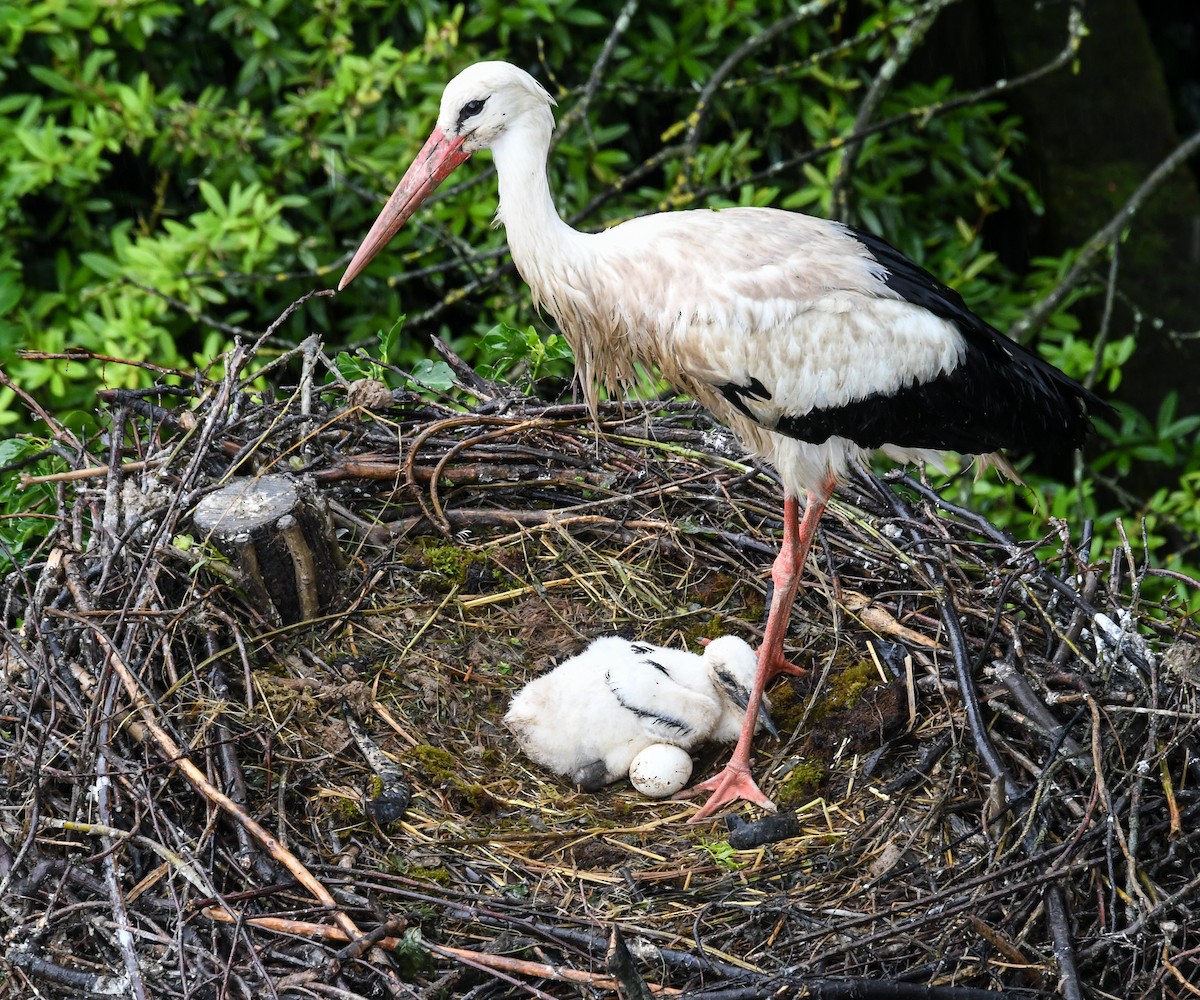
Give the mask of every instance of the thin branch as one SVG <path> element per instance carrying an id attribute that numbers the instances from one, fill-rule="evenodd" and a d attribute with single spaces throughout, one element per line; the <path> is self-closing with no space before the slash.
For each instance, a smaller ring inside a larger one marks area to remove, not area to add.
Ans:
<path id="1" fill-rule="evenodd" d="M 737 66 L 756 51 L 774 41 L 779 35 L 795 26 L 816 16 L 829 7 L 834 0 L 809 0 L 811 1 L 777 20 L 765 29 L 751 36 L 729 55 L 706 82 L 699 95 L 687 120 L 687 135 L 682 153 L 686 162 L 692 163 L 696 156 L 702 127 L 709 112 L 714 93 L 721 88 Z"/>
<path id="2" fill-rule="evenodd" d="M 1009 334 L 1015 339 L 1023 339 L 1041 327 L 1050 315 L 1082 281 L 1097 255 L 1116 242 L 1142 205 L 1171 173 L 1183 165 L 1200 147 L 1200 129 L 1180 143 L 1142 182 L 1111 219 L 1087 240 L 1070 269 L 1054 288 L 1028 310 L 1010 329 Z"/>
<path id="3" fill-rule="evenodd" d="M 879 105 L 890 89 L 899 71 L 908 61 L 943 9 L 959 0 L 933 0 L 918 12 L 899 39 L 891 53 L 875 73 L 870 86 L 859 107 L 851 131 L 852 136 L 841 155 L 840 167 L 832 182 L 831 195 L 834 217 L 843 222 L 847 221 L 850 210 L 848 192 L 862 139 L 869 122 Z"/>

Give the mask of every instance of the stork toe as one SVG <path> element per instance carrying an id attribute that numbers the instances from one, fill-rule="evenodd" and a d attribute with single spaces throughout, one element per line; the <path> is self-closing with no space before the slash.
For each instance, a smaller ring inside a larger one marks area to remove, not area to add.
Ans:
<path id="1" fill-rule="evenodd" d="M 686 822 L 696 824 L 709 818 L 725 806 L 740 800 L 751 802 L 772 813 L 776 811 L 776 806 L 759 788 L 752 776 L 748 767 L 731 760 L 719 774 L 677 795 L 675 799 L 685 799 L 711 790 L 712 794 L 705 804 Z"/>

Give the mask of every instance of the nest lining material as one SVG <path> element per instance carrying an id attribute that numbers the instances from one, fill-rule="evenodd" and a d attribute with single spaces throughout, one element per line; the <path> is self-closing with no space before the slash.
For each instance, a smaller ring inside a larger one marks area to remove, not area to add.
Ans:
<path id="1" fill-rule="evenodd" d="M 623 784 L 586 796 L 524 760 L 498 721 L 516 688 L 599 635 L 615 632 L 693 649 L 704 634 L 758 638 L 781 498 L 769 471 L 748 464 L 728 434 L 688 405 L 606 407 L 595 424 L 579 406 L 549 405 L 476 381 L 470 410 L 397 391 L 369 410 L 305 386 L 281 402 L 257 400 L 231 374 L 192 410 L 168 410 L 136 394 L 108 394 L 114 448 L 109 471 L 80 451 L 59 492 L 61 531 L 5 585 L 0 677 L 6 774 L 0 848 L 7 976 L 17 995 L 183 995 L 500 996 L 655 995 L 952 997 L 1046 995 L 1186 996 L 1198 980 L 1200 646 L 1193 623 L 1139 603 L 1140 568 L 1128 549 L 1101 567 L 1085 563 L 1062 525 L 1059 556 L 1047 562 L 911 477 L 856 478 L 826 516 L 789 642 L 814 678 L 773 687 L 783 741 L 757 740 L 755 773 L 785 811 L 766 826 L 686 827 L 691 805 L 647 801 Z M 267 614 L 188 519 L 198 500 L 232 475 L 289 474 L 327 504 L 347 560 L 335 601 L 314 619 L 287 626 Z M 699 755 L 694 779 L 710 774 L 726 750 Z"/>

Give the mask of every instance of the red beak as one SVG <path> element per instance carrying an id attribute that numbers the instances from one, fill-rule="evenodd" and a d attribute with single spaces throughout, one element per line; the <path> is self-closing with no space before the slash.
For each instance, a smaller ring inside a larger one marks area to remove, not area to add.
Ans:
<path id="1" fill-rule="evenodd" d="M 449 138 L 436 128 L 397 186 L 354 255 L 338 285 L 338 291 L 344 289 L 366 266 L 375 255 L 384 247 L 421 204 L 454 169 L 466 160 L 470 154 L 462 152 L 463 136 Z"/>

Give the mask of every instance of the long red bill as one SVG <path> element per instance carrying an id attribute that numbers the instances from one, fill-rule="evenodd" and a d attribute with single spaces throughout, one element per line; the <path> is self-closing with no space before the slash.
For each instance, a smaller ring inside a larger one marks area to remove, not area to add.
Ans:
<path id="1" fill-rule="evenodd" d="M 338 284 L 338 292 L 346 287 L 390 240 L 421 204 L 453 170 L 471 155 L 462 151 L 464 136 L 449 138 L 439 129 L 435 128 L 418 155 L 404 175 L 357 250 Z"/>

